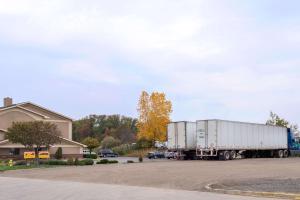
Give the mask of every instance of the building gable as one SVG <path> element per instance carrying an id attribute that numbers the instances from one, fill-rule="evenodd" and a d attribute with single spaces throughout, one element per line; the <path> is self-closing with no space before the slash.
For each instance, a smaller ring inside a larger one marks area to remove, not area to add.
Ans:
<path id="1" fill-rule="evenodd" d="M 5 139 L 5 137 L 6 131 L 2 129 L 0 129 L 0 141 L 6 140 Z"/>
<path id="2" fill-rule="evenodd" d="M 13 108 L 6 109 L 4 110 L 0 110 L 0 129 L 5 130 L 6 130 L 11 126 L 13 122 L 24 122 L 28 121 L 41 120 L 45 119 L 45 116 L 33 112 L 22 108 L 17 107 L 13 107 Z"/>
<path id="3" fill-rule="evenodd" d="M 17 104 L 17 105 L 23 108 L 36 112 L 46 116 L 50 118 L 48 119 L 55 120 L 65 120 L 72 121 L 72 119 L 68 117 L 58 113 L 50 110 L 41 106 L 34 104 L 30 102 L 25 102 L 27 103 L 23 103 Z"/>

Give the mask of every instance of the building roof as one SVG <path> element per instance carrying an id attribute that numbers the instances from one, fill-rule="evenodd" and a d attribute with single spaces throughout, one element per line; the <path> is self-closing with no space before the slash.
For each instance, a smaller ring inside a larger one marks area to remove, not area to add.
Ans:
<path id="1" fill-rule="evenodd" d="M 83 147 L 87 147 L 87 146 L 78 142 L 73 141 L 63 137 L 60 137 L 61 140 L 64 141 L 68 142 L 74 145 Z M 7 139 L 5 140 L 0 141 L 0 149 L 2 144 L 3 145 L 11 142 Z M 15 144 L 16 147 L 24 146 L 20 144 Z"/>
<path id="2" fill-rule="evenodd" d="M 66 116 L 61 114 L 48 109 L 41 106 L 33 103 L 31 102 L 24 102 L 22 103 L 14 104 L 10 106 L 4 107 L 0 107 L 0 111 L 6 110 L 14 108 L 19 108 L 33 113 L 41 116 L 44 118 L 49 118 L 49 117 L 43 114 L 39 113 L 36 111 L 31 110 L 28 108 L 23 107 L 24 105 L 29 104 L 33 106 L 46 111 L 49 112 L 53 113 L 53 114 L 61 117 L 65 119 L 73 121 L 72 118 Z"/>
<path id="3" fill-rule="evenodd" d="M 60 137 L 62 140 L 75 144 L 83 147 L 87 147 L 87 146 L 81 143 L 71 140 L 70 140 L 66 138 Z"/>

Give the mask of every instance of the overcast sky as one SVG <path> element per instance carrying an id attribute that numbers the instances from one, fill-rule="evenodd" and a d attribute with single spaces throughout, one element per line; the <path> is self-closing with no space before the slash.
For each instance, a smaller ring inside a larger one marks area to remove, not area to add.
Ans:
<path id="1" fill-rule="evenodd" d="M 252 0 L 245 1 L 211 0 L 202 1 L 198 0 L 150 0 L 70 1 L 56 0 L 46 1 L 6 1 L 0 0 L 0 97 L 11 96 L 15 102 L 31 101 L 77 119 L 90 114 L 120 114 L 137 117 L 137 101 L 142 90 L 164 92 L 173 104 L 172 120 L 192 120 L 214 118 L 254 122 L 265 122 L 271 110 L 295 123 L 299 123 L 300 103 L 299 82 L 300 72 L 300 1 Z"/>

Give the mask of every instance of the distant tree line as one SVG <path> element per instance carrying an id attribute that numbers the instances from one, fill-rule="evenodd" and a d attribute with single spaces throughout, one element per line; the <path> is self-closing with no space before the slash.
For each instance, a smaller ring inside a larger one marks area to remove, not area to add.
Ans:
<path id="1" fill-rule="evenodd" d="M 98 139 L 99 141 L 103 141 L 105 138 L 105 141 L 112 142 L 121 144 L 132 143 L 136 141 L 137 129 L 137 119 L 130 117 L 123 116 L 119 115 L 90 115 L 82 119 L 73 122 L 73 140 L 80 142 L 82 142 L 85 138 L 90 137 Z M 116 141 L 111 141 L 113 137 Z"/>

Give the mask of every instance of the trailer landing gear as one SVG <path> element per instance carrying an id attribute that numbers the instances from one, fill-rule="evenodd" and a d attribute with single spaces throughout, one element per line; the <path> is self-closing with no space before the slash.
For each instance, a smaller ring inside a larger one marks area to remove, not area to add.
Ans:
<path id="1" fill-rule="evenodd" d="M 237 155 L 236 150 L 235 152 L 234 150 L 230 152 L 230 160 L 232 160 L 236 159 Z"/>
<path id="2" fill-rule="evenodd" d="M 289 155 L 289 151 L 288 150 L 284 150 L 283 155 L 284 153 L 284 158 L 287 158 Z"/>

